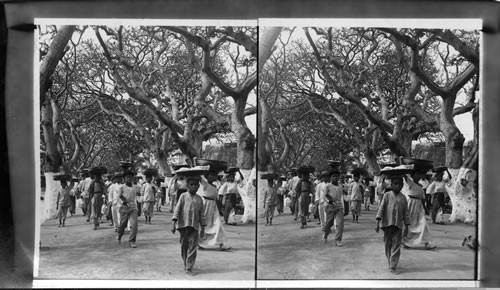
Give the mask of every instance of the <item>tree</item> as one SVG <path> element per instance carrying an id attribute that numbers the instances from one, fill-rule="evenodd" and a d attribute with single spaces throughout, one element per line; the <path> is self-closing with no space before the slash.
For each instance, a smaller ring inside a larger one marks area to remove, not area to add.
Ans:
<path id="1" fill-rule="evenodd" d="M 66 88 L 61 88 L 57 93 L 52 86 L 53 81 L 52 78 L 58 64 L 66 52 L 66 47 L 76 28 L 75 26 L 61 26 L 44 55 L 42 54 L 43 57 L 40 64 L 40 107 L 42 138 L 45 145 L 45 161 L 46 167 L 45 176 L 46 180 L 45 205 L 43 219 L 56 216 L 55 204 L 58 188 L 57 183 L 53 180 L 53 176 L 61 171 L 63 164 L 63 158 L 64 152 L 60 142 L 61 138 L 61 125 L 63 121 L 61 118 L 61 111 L 58 99 L 64 92 Z"/>
<path id="2" fill-rule="evenodd" d="M 425 85 L 431 93 L 441 97 L 441 109 L 438 114 L 439 126 L 440 131 L 444 134 L 446 147 L 446 166 L 450 168 L 452 174 L 453 182 L 448 190 L 453 206 L 453 211 L 450 218 L 451 222 L 460 221 L 475 222 L 477 218 L 475 214 L 477 200 L 473 185 L 477 176 L 477 169 L 478 149 L 474 148 L 464 165 L 464 157 L 463 146 L 465 138 L 456 125 L 453 117 L 476 109 L 472 117 L 477 119 L 476 91 L 478 87 L 479 59 L 478 31 L 471 31 L 432 29 L 425 29 L 417 30 L 412 34 L 392 29 L 380 29 L 391 35 L 396 41 L 409 48 L 412 56 L 410 64 L 411 70 Z M 468 97 L 465 105 L 457 107 L 457 98 L 459 93 L 464 90 Z M 428 59 L 432 59 L 434 66 L 430 68 L 422 64 Z M 474 147 L 478 145 L 477 135 L 475 133 Z M 439 70 L 439 75 L 433 72 Z"/>

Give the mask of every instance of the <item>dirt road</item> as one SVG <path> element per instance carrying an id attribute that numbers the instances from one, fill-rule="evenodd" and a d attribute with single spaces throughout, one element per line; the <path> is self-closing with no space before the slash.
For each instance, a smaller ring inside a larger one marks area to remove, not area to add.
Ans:
<path id="1" fill-rule="evenodd" d="M 265 221 L 259 219 L 258 228 L 257 279 L 298 279 L 302 280 L 315 279 L 409 279 L 413 280 L 428 279 L 438 279 L 465 280 L 474 279 L 475 267 L 475 253 L 460 245 L 464 237 L 475 232 L 475 226 L 460 224 L 437 225 L 430 223 L 430 229 L 434 244 L 438 247 L 434 250 L 402 250 L 399 267 L 403 272 L 397 276 L 389 273 L 383 247 L 383 232 L 375 233 L 375 220 L 376 206 L 371 206 L 371 211 L 363 211 L 358 224 L 353 224 L 352 217 L 346 215 L 343 240 L 343 247 L 335 247 L 333 232 L 330 236 L 330 240 L 325 244 L 321 241 L 322 232 L 314 219 L 304 230 L 299 228 L 300 224 L 294 221 L 289 211 L 275 217 L 272 226 L 265 226 Z"/>
<path id="2" fill-rule="evenodd" d="M 196 276 L 190 277 L 183 272 L 183 264 L 180 253 L 179 236 L 178 232 L 174 235 L 171 231 L 171 213 L 164 212 L 155 212 L 151 225 L 145 223 L 143 217 L 139 217 L 139 225 L 137 239 L 137 248 L 133 249 L 128 246 L 128 234 L 123 235 L 122 244 L 117 244 L 115 232 L 108 222 L 101 224 L 100 230 L 93 230 L 91 224 L 86 222 L 79 209 L 78 214 L 67 219 L 66 226 L 59 229 L 57 220 L 49 220 L 42 225 L 41 232 L 42 248 L 40 252 L 39 274 L 38 279 L 110 279 L 119 280 L 123 279 L 186 280 L 255 280 L 255 224 L 231 226 L 225 226 L 228 244 L 233 249 L 227 252 L 213 251 L 199 251 L 194 269 Z M 235 220 L 240 221 L 241 216 L 237 216 Z"/>

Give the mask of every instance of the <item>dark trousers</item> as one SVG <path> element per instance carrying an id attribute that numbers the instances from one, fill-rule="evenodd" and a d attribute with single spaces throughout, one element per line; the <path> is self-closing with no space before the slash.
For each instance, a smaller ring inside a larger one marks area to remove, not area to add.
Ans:
<path id="1" fill-rule="evenodd" d="M 440 208 L 442 208 L 444 205 L 444 193 L 442 192 L 436 192 L 438 193 L 434 193 L 434 197 L 432 201 L 432 212 L 431 217 L 433 222 L 435 222 L 437 214 Z"/>
<path id="2" fill-rule="evenodd" d="M 233 209 L 236 204 L 236 201 L 237 197 L 236 193 L 228 193 L 226 196 L 225 200 L 224 211 L 224 219 L 225 223 L 228 223 L 228 218 L 232 209 Z"/>
<path id="3" fill-rule="evenodd" d="M 307 224 L 307 218 L 309 214 L 309 205 L 310 201 L 309 194 L 306 192 L 300 194 L 299 199 L 298 205 L 299 209 L 298 208 L 298 213 L 300 216 L 300 220 L 303 226 Z"/>
<path id="4" fill-rule="evenodd" d="M 76 206 L 76 198 L 77 197 L 69 195 L 71 196 L 69 196 L 70 200 L 70 206 L 69 208 L 70 214 L 75 214 Z"/>
<path id="5" fill-rule="evenodd" d="M 195 263 L 197 254 L 198 242 L 198 231 L 192 227 L 186 227 L 180 228 L 178 230 L 180 234 L 181 254 L 184 264 L 184 270 L 191 270 Z"/>
<path id="6" fill-rule="evenodd" d="M 396 226 L 392 225 L 387 227 L 383 227 L 384 236 L 385 254 L 387 258 L 389 269 L 396 269 L 397 265 L 399 261 L 401 250 L 402 232 L 403 231 Z"/>
<path id="7" fill-rule="evenodd" d="M 345 198 L 343 202 L 344 206 L 344 215 L 348 215 L 349 213 L 350 204 L 349 201 L 346 201 Z M 344 195 L 344 198 L 347 196 L 348 195 Z"/>
<path id="8" fill-rule="evenodd" d="M 279 194 L 277 196 L 278 203 L 276 208 L 277 208 L 278 213 L 282 213 L 283 211 L 284 203 L 284 199 L 283 195 Z"/>
<path id="9" fill-rule="evenodd" d="M 325 221 L 324 232 L 324 237 L 327 238 L 330 232 L 330 230 L 334 223 L 334 220 L 336 220 L 337 229 L 336 230 L 335 240 L 337 241 L 341 241 L 342 239 L 344 224 L 344 216 L 343 207 L 339 205 L 340 206 L 330 205 L 332 204 L 327 204 L 325 208 L 326 222 Z"/>
<path id="10" fill-rule="evenodd" d="M 432 195 L 430 194 L 426 194 L 425 197 L 426 209 L 431 210 L 432 210 Z"/>
<path id="11" fill-rule="evenodd" d="M 83 207 L 84 209 L 84 213 L 87 217 L 87 219 L 90 219 L 91 211 L 91 205 L 90 198 L 84 198 L 84 203 Z"/>
<path id="12" fill-rule="evenodd" d="M 295 214 L 297 212 L 296 207 L 296 197 L 294 197 L 290 196 L 290 209 L 292 214 Z"/>
<path id="13" fill-rule="evenodd" d="M 140 216 L 141 216 L 142 208 L 142 203 L 140 203 L 136 201 L 137 207 L 137 215 Z"/>

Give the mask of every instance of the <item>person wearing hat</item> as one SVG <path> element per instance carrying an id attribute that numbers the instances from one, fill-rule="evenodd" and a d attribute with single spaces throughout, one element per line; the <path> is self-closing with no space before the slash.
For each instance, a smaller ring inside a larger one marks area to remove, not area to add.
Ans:
<path id="1" fill-rule="evenodd" d="M 326 221 L 325 210 L 324 198 L 326 190 L 327 185 L 330 181 L 330 173 L 327 171 L 323 171 L 320 175 L 321 182 L 316 186 L 314 203 L 315 207 L 315 210 L 318 214 L 319 222 L 317 223 L 321 225 L 321 230 L 324 230 L 325 222 Z"/>
<path id="2" fill-rule="evenodd" d="M 427 170 L 417 169 L 411 174 L 404 175 L 404 185 L 402 191 L 407 198 L 410 222 L 409 229 L 409 234 L 403 240 L 403 246 L 406 248 L 414 248 L 423 245 L 429 250 L 436 248 L 436 246 L 430 244 L 431 238 L 430 230 L 425 217 L 425 213 L 427 212 L 424 201 L 425 199 L 424 192 L 421 185 L 417 182 L 425 175 Z"/>
<path id="3" fill-rule="evenodd" d="M 100 224 L 100 220 L 102 215 L 103 195 L 105 196 L 106 192 L 106 187 L 102 179 L 102 175 L 101 168 L 95 167 L 89 172 L 93 178 L 92 182 L 89 187 L 89 197 L 91 201 L 91 216 L 94 226 L 93 230 L 97 230 Z"/>
<path id="4" fill-rule="evenodd" d="M 151 219 L 154 213 L 155 195 L 157 190 L 155 186 L 152 181 L 153 179 L 153 175 L 156 175 L 153 170 L 147 170 L 144 172 L 145 178 L 145 183 L 141 187 L 141 196 L 143 196 L 143 211 L 145 219 L 145 224 L 151 224 Z"/>
<path id="5" fill-rule="evenodd" d="M 266 226 L 272 225 L 272 220 L 274 215 L 274 211 L 277 203 L 277 193 L 278 189 L 282 184 L 274 184 L 274 180 L 278 176 L 275 174 L 265 174 L 263 179 L 267 179 L 268 187 L 263 191 L 264 199 L 264 203 L 263 205 L 265 210 L 264 215 L 266 219 Z M 280 183 L 282 182 L 278 179 Z"/>
<path id="6" fill-rule="evenodd" d="M 90 208 L 89 187 L 92 182 L 92 180 L 88 172 L 88 170 L 83 170 L 80 172 L 80 176 L 81 180 L 77 187 L 77 192 L 76 194 L 80 196 L 83 200 L 83 207 L 82 205 L 83 216 L 87 216 L 87 220 L 85 221 L 89 222 L 90 220 L 90 212 L 91 212 Z"/>
<path id="7" fill-rule="evenodd" d="M 224 203 L 224 218 L 225 224 L 232 225 L 236 225 L 236 222 L 230 222 L 229 219 L 231 213 L 235 208 L 238 195 L 238 187 L 240 180 L 235 181 L 235 172 L 228 172 L 226 175 L 226 182 L 221 186 L 218 193 L 223 195 Z M 240 171 L 240 177 L 243 178 Z"/>
<path id="8" fill-rule="evenodd" d="M 353 222 L 358 223 L 359 223 L 359 217 L 361 214 L 361 204 L 363 200 L 363 190 L 364 188 L 361 182 L 361 173 L 357 171 L 353 172 L 352 173 L 353 177 L 353 181 L 350 183 L 349 187 L 350 203 L 350 207 L 353 218 Z"/>
<path id="9" fill-rule="evenodd" d="M 378 233 L 381 227 L 384 233 L 384 246 L 389 269 L 391 273 L 396 274 L 400 273 L 397 267 L 400 258 L 401 250 L 402 238 L 408 235 L 410 221 L 407 200 L 405 196 L 401 192 L 403 185 L 403 177 L 400 175 L 387 173 L 387 174 L 391 180 L 391 186 L 392 190 L 384 194 L 376 215 L 376 232 Z"/>
<path id="10" fill-rule="evenodd" d="M 156 210 L 157 212 L 161 212 L 161 206 L 164 205 L 165 192 L 165 188 L 163 186 L 164 178 L 162 177 L 158 177 L 155 179 L 155 183 L 157 190 L 157 192 L 155 196 L 156 202 L 155 201 L 156 206 Z"/>
<path id="11" fill-rule="evenodd" d="M 284 183 L 282 183 L 286 181 L 286 176 L 280 176 L 279 179 L 279 183 L 278 181 L 279 187 L 277 193 L 277 207 L 276 207 L 278 214 L 280 214 L 284 212 L 284 197 L 286 192 L 286 188 Z"/>
<path id="12" fill-rule="evenodd" d="M 324 232 L 323 241 L 326 243 L 332 227 L 335 221 L 336 227 L 336 232 L 335 236 L 336 246 L 341 247 L 343 246 L 342 242 L 344 223 L 344 213 L 342 197 L 343 195 L 343 189 L 341 184 L 339 184 L 339 179 L 340 171 L 333 169 L 328 172 L 329 182 L 325 186 L 320 197 L 320 201 L 323 207 L 323 216 L 324 220 L 322 229 Z"/>
<path id="13" fill-rule="evenodd" d="M 128 223 L 130 222 L 130 229 L 129 244 L 131 248 L 136 248 L 136 239 L 138 228 L 138 212 L 137 208 L 136 197 L 138 194 L 138 189 L 133 183 L 134 172 L 127 170 L 123 174 L 126 183 L 119 188 L 119 202 L 122 205 L 119 207 L 120 223 L 120 227 L 119 225 L 117 240 L 120 245 L 121 239 L 123 235 Z"/>
<path id="14" fill-rule="evenodd" d="M 65 220 L 67 215 L 67 211 L 70 205 L 70 187 L 68 187 L 67 182 L 67 178 L 69 178 L 65 175 L 57 175 L 59 176 L 55 176 L 60 180 L 61 188 L 62 189 L 59 189 L 56 201 L 56 209 L 58 210 L 58 214 L 57 215 L 59 220 L 59 224 L 58 227 L 64 227 L 65 225 Z"/>
<path id="15" fill-rule="evenodd" d="M 70 182 L 69 186 L 70 190 L 70 202 L 69 211 L 72 217 L 76 212 L 76 194 L 77 186 L 74 184 L 78 182 L 78 178 L 76 177 L 70 177 Z"/>
<path id="16" fill-rule="evenodd" d="M 310 173 L 306 167 L 301 167 L 297 170 L 301 178 L 297 185 L 295 190 L 298 196 L 298 214 L 300 217 L 301 227 L 299 228 L 304 229 L 307 224 L 307 217 L 309 214 L 308 209 L 311 197 L 315 191 L 314 184 L 310 179 Z"/>
<path id="17" fill-rule="evenodd" d="M 288 174 L 289 179 L 287 182 L 287 187 L 288 195 L 290 199 L 290 205 L 291 215 L 295 215 L 295 220 L 297 219 L 297 215 L 298 211 L 297 206 L 297 194 L 295 191 L 297 185 L 300 180 L 298 176 L 297 172 L 294 168 L 289 171 L 289 176 Z"/>
<path id="18" fill-rule="evenodd" d="M 198 245 L 198 241 L 199 237 L 204 238 L 206 224 L 207 224 L 204 212 L 204 207 L 202 197 L 196 193 L 200 187 L 201 171 L 194 169 L 181 169 L 176 173 L 180 177 L 184 177 L 187 192 L 184 192 L 180 197 L 176 206 L 172 219 L 173 223 L 172 232 L 175 234 L 176 229 L 180 234 L 181 254 L 184 264 L 184 269 L 188 275 L 194 275 L 192 269 L 196 260 Z"/>
<path id="19" fill-rule="evenodd" d="M 120 187 L 123 185 L 120 183 L 122 176 L 120 173 L 115 173 L 113 176 L 112 181 L 113 183 L 108 187 L 108 191 L 110 196 L 109 201 L 110 199 L 111 205 L 112 219 L 115 233 L 116 231 L 117 233 L 120 225 L 120 221 L 119 208 L 122 205 L 119 202 Z"/>
<path id="20" fill-rule="evenodd" d="M 170 203 L 170 207 L 169 209 L 170 213 L 173 213 L 174 210 L 177 202 L 177 193 L 178 189 L 177 180 L 178 178 L 176 174 L 174 173 L 173 172 L 173 176 L 169 181 L 167 186 L 167 190 L 169 198 Z"/>
<path id="21" fill-rule="evenodd" d="M 431 217 L 433 224 L 437 223 L 436 220 L 441 209 L 440 218 L 440 224 L 444 223 L 442 220 L 442 213 L 444 209 L 445 202 L 445 198 L 448 194 L 447 195 L 446 183 L 443 179 L 446 168 L 440 168 L 434 169 L 435 175 L 434 181 L 428 186 L 427 191 L 431 195 L 432 205 L 432 210 Z"/>
<path id="22" fill-rule="evenodd" d="M 207 174 L 201 176 L 200 183 L 200 187 L 197 193 L 199 195 L 203 198 L 203 210 L 206 221 L 205 232 L 204 237 L 199 239 L 199 243 L 198 244 L 200 249 L 214 249 L 224 251 L 230 249 L 230 247 L 226 247 L 225 244 L 227 240 L 221 217 L 223 214 L 223 210 L 217 200 L 218 198 L 218 189 L 216 185 L 216 182 L 218 178 L 218 171 L 212 169 L 212 166 Z"/>

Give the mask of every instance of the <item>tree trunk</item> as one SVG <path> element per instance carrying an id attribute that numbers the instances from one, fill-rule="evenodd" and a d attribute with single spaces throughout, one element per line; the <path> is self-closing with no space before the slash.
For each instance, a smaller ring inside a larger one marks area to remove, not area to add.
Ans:
<path id="1" fill-rule="evenodd" d="M 258 170 L 263 171 L 267 170 L 267 166 L 271 163 L 271 156 L 272 152 L 269 152 L 267 144 L 269 139 L 269 128 L 271 120 L 270 117 L 271 112 L 265 100 L 259 99 L 259 117 L 260 121 L 258 125 L 259 130 L 258 131 Z"/>
<path id="2" fill-rule="evenodd" d="M 258 70 L 259 74 L 261 72 L 264 65 L 267 60 L 271 55 L 273 51 L 274 44 L 281 33 L 282 27 L 268 27 L 263 29 L 262 33 L 259 33 L 259 51 Z"/>
<path id="3" fill-rule="evenodd" d="M 61 188 L 60 181 L 54 180 L 54 176 L 60 174 L 64 173 L 52 172 L 45 172 L 44 174 L 46 182 L 46 189 L 44 197 L 44 203 L 43 211 L 40 218 L 42 223 L 48 219 L 52 219 L 57 217 L 57 212 L 56 207 L 57 197 L 58 193 Z"/>
<path id="4" fill-rule="evenodd" d="M 243 186 L 238 188 L 241 197 L 243 202 L 244 208 L 244 212 L 241 220 L 244 224 L 256 222 L 256 212 L 255 208 L 256 202 L 256 189 L 253 185 L 252 180 L 256 179 L 256 172 L 255 168 L 251 169 L 252 170 L 244 169 L 240 170 L 244 177 Z"/>
<path id="5" fill-rule="evenodd" d="M 246 124 L 244 117 L 244 112 L 247 98 L 235 98 L 235 108 L 232 114 L 232 130 L 236 136 L 237 144 L 237 167 L 244 169 L 250 170 L 254 167 L 255 141 L 256 143 L 255 137 Z"/>
<path id="6" fill-rule="evenodd" d="M 371 148 L 367 147 L 364 151 L 364 155 L 369 172 L 370 172 L 375 176 L 381 175 L 380 174 L 380 167 L 377 161 L 377 157 L 375 153 Z"/>
<path id="7" fill-rule="evenodd" d="M 50 79 L 56 68 L 58 63 L 65 53 L 65 49 L 67 44 L 71 38 L 77 26 L 61 26 L 59 29 L 57 34 L 54 39 L 51 43 L 48 51 L 46 56 L 42 62 L 40 68 L 40 92 L 41 104 L 43 104 L 45 99 L 45 95 L 51 85 Z"/>
<path id="8" fill-rule="evenodd" d="M 41 107 L 41 123 L 43 134 L 43 139 L 45 142 L 46 148 L 45 152 L 46 166 L 46 171 L 53 172 L 59 172 L 60 168 L 63 163 L 62 157 L 58 150 L 57 146 L 58 140 L 54 132 L 53 115 L 52 107 L 48 98 Z"/>
<path id="9" fill-rule="evenodd" d="M 159 170 L 158 172 L 160 176 L 170 176 L 173 174 L 172 173 L 169 166 L 167 161 L 168 155 L 169 154 L 160 148 L 158 148 L 155 152 L 155 158 L 156 158 Z"/>
<path id="10" fill-rule="evenodd" d="M 451 182 L 447 186 L 447 191 L 450 197 L 450 200 L 452 204 L 452 212 L 448 222 L 462 222 L 475 224 L 477 221 L 477 195 L 474 189 L 474 182 L 477 178 L 477 171 L 467 168 L 462 168 L 458 169 L 449 169 L 452 176 Z"/>

